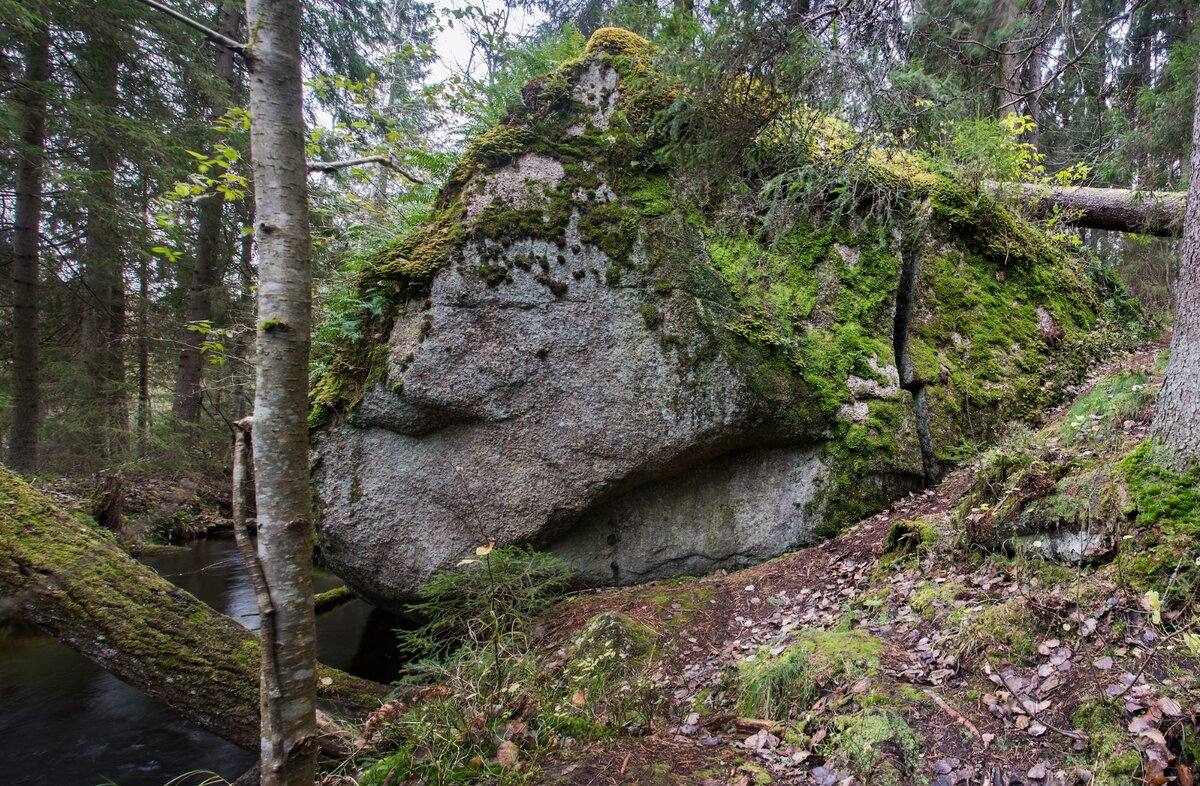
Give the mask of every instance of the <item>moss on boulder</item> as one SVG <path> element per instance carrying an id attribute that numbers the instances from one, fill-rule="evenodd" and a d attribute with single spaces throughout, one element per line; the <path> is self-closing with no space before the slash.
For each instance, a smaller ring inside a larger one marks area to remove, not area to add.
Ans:
<path id="1" fill-rule="evenodd" d="M 432 572 L 458 560 L 471 548 L 468 519 L 480 515 L 501 541 L 534 541 L 576 561 L 587 583 L 625 583 L 748 564 L 828 535 L 926 482 L 958 444 L 994 436 L 1002 423 L 1037 412 L 1078 378 L 1102 344 L 1090 338 L 1103 322 L 1103 307 L 1079 259 L 1002 203 L 970 192 L 906 154 L 874 149 L 867 160 L 870 201 L 907 207 L 895 227 L 864 215 L 839 219 L 816 215 L 782 229 L 730 224 L 681 193 L 652 122 L 657 112 L 687 97 L 656 71 L 654 48 L 625 30 L 598 30 L 585 53 L 525 89 L 523 107 L 471 145 L 441 192 L 429 224 L 378 253 L 361 276 L 359 300 L 391 304 L 359 341 L 338 348 L 314 388 L 312 424 L 319 427 L 317 484 L 325 507 L 323 547 L 331 565 L 367 597 L 392 605 Z M 835 171 L 854 145 L 851 132 L 829 120 L 817 124 L 810 144 Z M 771 146 L 777 108 L 762 111 L 753 145 Z M 738 92 L 770 105 L 770 96 L 752 85 Z M 696 481 L 686 488 L 672 480 L 687 470 Z"/>
<path id="2" fill-rule="evenodd" d="M 591 618 L 572 642 L 564 669 L 564 676 L 568 683 L 579 682 L 609 681 L 626 679 L 644 664 L 653 651 L 657 633 L 645 625 L 619 612 L 603 612 Z"/>

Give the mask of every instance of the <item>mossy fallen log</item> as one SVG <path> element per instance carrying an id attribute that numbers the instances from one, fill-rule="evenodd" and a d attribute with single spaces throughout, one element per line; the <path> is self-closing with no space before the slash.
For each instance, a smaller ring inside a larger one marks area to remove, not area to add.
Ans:
<path id="1" fill-rule="evenodd" d="M 164 703 L 199 726 L 252 752 L 259 749 L 259 641 L 251 631 L 175 586 L 122 551 L 110 536 L 69 516 L 11 472 L 0 467 L 0 613 L 16 613 L 123 680 Z M 376 708 L 387 687 L 322 666 L 319 670 L 319 696 L 326 710 L 355 716 Z"/>
<path id="2" fill-rule="evenodd" d="M 1007 183 L 997 187 L 1013 191 L 1014 198 L 1030 206 L 1037 216 L 1049 216 L 1056 208 L 1063 213 L 1065 222 L 1080 227 L 1166 237 L 1177 237 L 1182 233 L 1185 205 L 1185 194 L 1181 192 L 1151 192 L 1114 188 L 1039 186 L 1031 184 Z"/>
<path id="3" fill-rule="evenodd" d="M 314 599 L 314 610 L 316 615 L 320 616 L 354 600 L 357 597 L 347 586 L 343 585 L 317 594 Z"/>

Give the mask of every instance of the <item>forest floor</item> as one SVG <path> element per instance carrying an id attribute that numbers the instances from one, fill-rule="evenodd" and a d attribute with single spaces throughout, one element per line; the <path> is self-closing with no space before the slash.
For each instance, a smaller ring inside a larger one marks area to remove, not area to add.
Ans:
<path id="1" fill-rule="evenodd" d="M 907 497 L 828 542 L 737 572 L 588 594 L 564 603 L 547 623 L 547 654 L 563 646 L 598 612 L 620 612 L 655 631 L 658 660 L 654 721 L 642 736 L 619 736 L 564 751 L 543 761 L 538 781 L 589 786 L 605 784 L 900 783 L 964 784 L 1193 783 L 1200 693 L 1196 654 L 1185 646 L 1196 613 L 1181 576 L 1182 552 L 1162 595 L 1151 595 L 1127 576 L 1140 544 L 1156 544 L 1164 535 L 1136 522 L 1125 504 L 1112 538 L 1119 551 L 1104 564 L 1066 566 L 1043 558 L 1038 540 L 1029 549 L 983 550 L 963 532 L 991 516 L 994 507 L 979 501 L 980 483 L 1007 448 L 1002 447 L 952 472 L 935 488 Z M 1100 368 L 1075 401 L 1051 413 L 1042 429 L 1025 434 L 1018 451 L 1035 454 L 1031 470 L 998 493 L 997 511 L 1015 494 L 1019 508 L 1047 492 L 1030 493 L 1031 477 L 1062 466 L 1075 475 L 1128 456 L 1147 435 L 1155 388 L 1162 383 L 1156 347 Z M 1145 379 L 1141 386 L 1111 382 Z M 1132 387 L 1134 404 L 1120 397 Z"/>
<path id="2" fill-rule="evenodd" d="M 126 470 L 120 472 L 94 475 L 53 475 L 36 479 L 32 484 L 64 510 L 79 518 L 91 518 L 100 526 L 112 532 L 125 549 L 134 554 L 178 547 L 182 543 L 233 526 L 229 516 L 229 479 L 219 473 L 198 471 L 186 472 L 166 472 L 150 469 Z"/>

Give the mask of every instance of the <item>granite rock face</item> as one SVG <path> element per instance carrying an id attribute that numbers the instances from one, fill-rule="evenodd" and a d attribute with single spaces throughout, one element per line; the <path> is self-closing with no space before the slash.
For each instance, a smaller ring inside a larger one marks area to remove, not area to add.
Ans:
<path id="1" fill-rule="evenodd" d="M 767 242 L 755 232 L 719 227 L 674 196 L 672 173 L 656 164 L 645 120 L 656 98 L 625 87 L 652 67 L 652 53 L 635 36 L 612 30 L 596 33 L 586 55 L 525 92 L 527 111 L 477 141 L 447 186 L 429 228 L 397 241 L 362 284 L 362 297 L 387 297 L 390 309 L 374 336 L 340 349 L 314 393 L 315 472 L 322 558 L 359 593 L 394 609 L 434 572 L 454 565 L 482 542 L 531 543 L 569 558 L 588 584 L 621 584 L 745 565 L 794 549 L 920 485 L 937 469 L 938 451 L 989 429 L 1012 407 L 1053 393 L 1052 378 L 1068 376 L 1065 361 L 1049 376 L 1040 370 L 1059 356 L 1044 335 L 1053 319 L 1055 343 L 1084 333 L 1095 319 L 1096 299 L 1071 259 L 1037 245 L 1024 267 L 963 240 L 956 211 L 967 211 L 949 191 L 913 196 L 925 216 L 903 254 L 890 250 L 901 237 L 865 223 L 797 227 Z M 1005 212 L 999 216 L 1022 232 L 1036 231 Z"/>
<path id="2" fill-rule="evenodd" d="M 640 581 L 756 562 L 813 540 L 826 503 L 820 492 L 828 475 L 820 450 L 824 425 L 817 417 L 789 412 L 787 384 L 765 395 L 721 347 L 723 325 L 736 316 L 731 307 L 685 281 L 666 295 L 653 290 L 670 257 L 704 259 L 702 239 L 681 220 L 666 218 L 650 221 L 620 282 L 606 281 L 607 257 L 581 243 L 569 225 L 565 264 L 553 263 L 550 273 L 570 285 L 562 296 L 537 280 L 541 269 L 512 269 L 509 281 L 493 287 L 477 274 L 480 253 L 469 245 L 434 278 L 427 303 L 412 303 L 390 332 L 388 377 L 369 388 L 345 422 L 324 428 L 315 438 L 320 461 L 315 476 L 322 501 L 322 556 L 356 589 L 381 602 L 429 575 L 430 569 L 454 564 L 482 541 L 532 542 L 571 558 L 591 583 Z M 920 456 L 910 444 L 910 463 L 873 480 L 882 485 L 908 488 L 920 480 Z M 552 242 L 533 240 L 514 243 L 510 253 L 556 255 Z M 867 398 L 879 394 L 903 401 L 907 392 L 881 388 L 861 391 Z M 719 293 L 721 281 L 711 272 L 708 288 Z"/>

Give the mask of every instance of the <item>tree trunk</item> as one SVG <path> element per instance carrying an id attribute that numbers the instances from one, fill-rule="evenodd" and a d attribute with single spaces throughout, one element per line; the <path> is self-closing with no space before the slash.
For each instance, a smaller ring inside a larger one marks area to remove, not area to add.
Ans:
<path id="1" fill-rule="evenodd" d="M 235 422 L 247 416 L 249 411 L 246 390 L 249 386 L 248 357 L 251 343 L 248 325 L 253 325 L 254 313 L 253 293 L 254 285 L 253 256 L 253 235 L 246 235 L 241 238 L 241 248 L 238 259 L 239 289 L 236 321 L 239 325 L 234 341 L 231 394 L 232 400 L 230 411 Z M 247 201 L 244 218 L 246 225 L 253 225 L 253 204 Z"/>
<path id="2" fill-rule="evenodd" d="M 151 405 L 150 384 L 150 342 L 149 327 L 150 295 L 150 254 L 143 252 L 139 253 L 138 274 L 137 343 L 137 360 L 138 402 L 135 429 L 137 444 L 137 456 L 146 456 Z M 142 188 L 142 212 L 145 219 L 149 220 L 149 198 L 148 183 L 143 177 Z"/>
<path id="3" fill-rule="evenodd" d="M 249 109 L 252 120 L 250 132 L 255 196 L 255 231 L 259 261 L 257 364 L 253 440 L 258 532 L 258 555 L 269 596 L 261 607 L 263 626 L 270 626 L 274 647 L 263 651 L 261 776 L 264 786 L 312 786 L 317 745 L 314 705 L 315 626 L 312 579 L 313 526 L 310 509 L 307 410 L 312 279 L 300 51 L 300 3 L 296 0 L 248 0 L 246 10 L 251 39 Z"/>
<path id="4" fill-rule="evenodd" d="M 173 404 L 173 415 L 177 422 L 195 422 L 199 418 L 203 393 L 202 380 L 203 360 L 201 351 L 204 335 L 191 327 L 212 318 L 212 289 L 218 283 L 221 267 L 219 260 L 221 245 L 220 238 L 224 212 L 224 197 L 214 191 L 200 199 L 196 252 L 188 298 Z M 218 32 L 230 38 L 236 38 L 240 22 L 240 12 L 237 3 L 227 0 L 222 4 Z M 216 42 L 217 51 L 215 74 L 232 88 L 234 73 L 234 52 Z M 223 114 L 225 107 L 215 105 L 210 108 L 210 118 L 214 121 Z"/>
<path id="5" fill-rule="evenodd" d="M 125 305 L 122 248 L 117 217 L 118 203 L 115 172 L 120 158 L 113 120 L 118 102 L 117 86 L 120 48 L 106 28 L 89 31 L 81 59 L 87 70 L 91 97 L 100 118 L 99 126 L 93 130 L 86 152 L 88 162 L 87 209 L 84 233 L 83 280 L 92 303 L 84 316 L 82 349 L 90 387 L 88 392 L 95 417 L 93 433 L 94 444 L 100 459 L 108 459 L 123 454 L 128 434 L 128 418 L 124 368 Z"/>
<path id="6" fill-rule="evenodd" d="M 17 613 L 134 687 L 170 706 L 191 722 L 246 749 L 256 751 L 260 745 L 258 698 L 259 644 L 255 634 L 165 580 L 153 570 L 130 557 L 98 530 L 80 523 L 7 470 L 0 470 L 0 610 Z M 323 666 L 319 667 L 321 701 L 331 711 L 359 717 L 377 707 L 388 688 Z"/>
<path id="7" fill-rule="evenodd" d="M 1033 50 L 1027 57 L 1021 77 L 1021 89 L 1025 104 L 1025 114 L 1032 120 L 1033 127 L 1027 134 L 1024 141 L 1037 147 L 1039 143 L 1039 136 L 1042 119 L 1042 85 L 1044 67 L 1050 42 L 1045 18 L 1046 0 L 1032 0 L 1024 14 L 1033 20 L 1032 33 L 1042 39 L 1043 43 L 1036 44 Z M 1018 106 L 1012 106 L 1009 111 L 1018 112 Z"/>
<path id="8" fill-rule="evenodd" d="M 1018 112 L 1022 94 L 1022 54 L 1020 50 L 1021 44 L 1014 39 L 1013 30 L 1019 13 L 1014 0 L 1000 0 L 992 5 L 997 33 L 1001 33 L 1002 39 L 999 45 L 998 64 L 1000 93 L 996 107 L 997 117 L 1003 118 L 1010 113 Z"/>
<path id="9" fill-rule="evenodd" d="M 45 84 L 49 78 L 50 33 L 47 26 L 38 26 L 29 36 L 26 46 L 24 79 L 16 99 L 21 122 L 21 142 L 16 158 L 12 288 L 14 338 L 12 384 L 12 419 L 9 448 L 9 462 L 17 471 L 29 472 L 37 467 L 39 415 L 40 411 L 38 329 L 39 314 L 40 236 L 46 109 Z"/>
<path id="10" fill-rule="evenodd" d="M 1048 216 L 1055 207 L 1078 215 L 1064 216 L 1066 222 L 1079 227 L 1170 237 L 1178 236 L 1183 229 L 1185 194 L 1173 192 L 1141 192 L 1123 189 L 1080 187 L 1047 187 L 1016 183 L 991 184 L 992 188 L 1003 190 L 1030 207 L 1035 215 Z"/>
<path id="11" fill-rule="evenodd" d="M 1157 401 L 1151 430 L 1184 462 L 1193 462 L 1200 458 L 1200 83 L 1196 90 L 1189 187 L 1179 272 L 1175 289 L 1176 310 L 1167 373 Z"/>
<path id="12" fill-rule="evenodd" d="M 149 256 L 143 253 L 140 258 L 138 272 L 139 295 L 138 306 L 138 401 L 136 431 L 139 455 L 145 455 L 150 421 L 150 356 L 148 314 L 150 306 L 149 283 Z"/>

